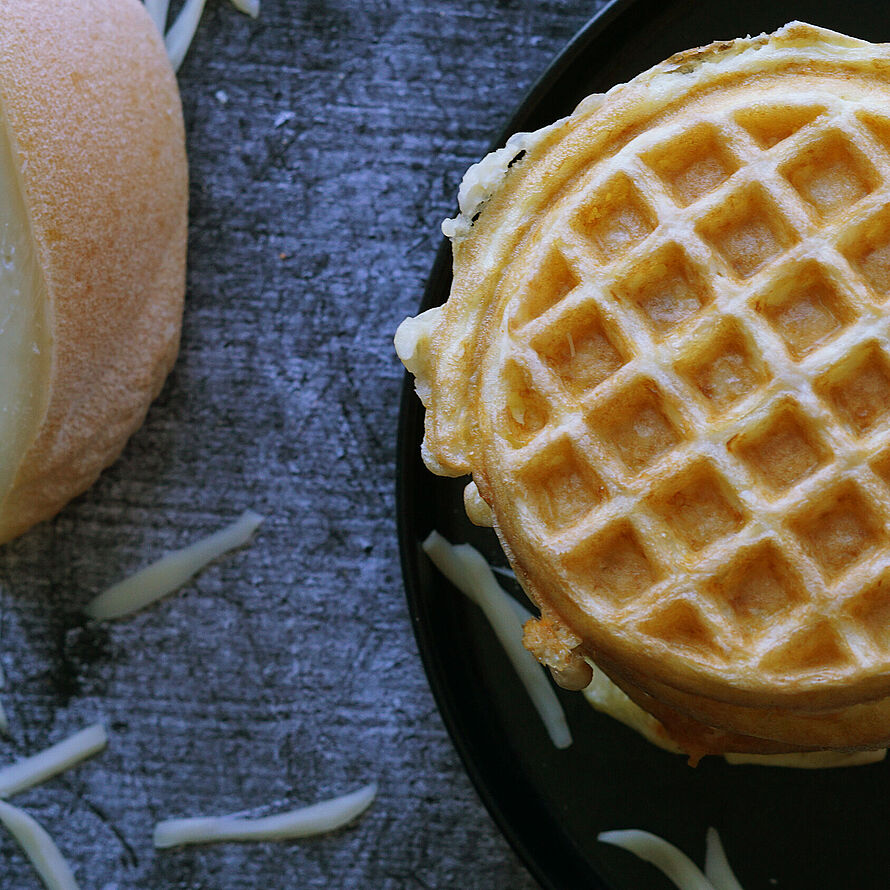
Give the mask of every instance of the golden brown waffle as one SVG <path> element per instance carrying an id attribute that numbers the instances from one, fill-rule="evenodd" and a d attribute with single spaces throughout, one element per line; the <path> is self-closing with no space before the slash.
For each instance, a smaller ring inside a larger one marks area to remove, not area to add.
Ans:
<path id="1" fill-rule="evenodd" d="M 890 314 L 890 50 L 795 22 L 774 34 L 682 53 L 606 94 L 585 100 L 572 117 L 514 142 L 469 173 L 462 190 L 462 216 L 448 225 L 455 249 L 454 284 L 447 306 L 403 325 L 396 342 L 427 406 L 425 458 L 435 472 L 471 475 L 518 575 L 563 641 L 562 661 L 581 652 L 597 661 L 620 683 L 708 724 L 801 747 L 879 745 L 890 739 Z M 467 500 L 477 521 L 486 509 L 472 488 Z"/>

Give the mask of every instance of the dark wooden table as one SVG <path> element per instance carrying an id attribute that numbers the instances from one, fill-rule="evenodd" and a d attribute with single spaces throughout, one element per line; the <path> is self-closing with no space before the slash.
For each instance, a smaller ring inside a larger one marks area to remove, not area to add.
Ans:
<path id="1" fill-rule="evenodd" d="M 390 345 L 395 326 L 416 308 L 463 171 L 481 155 L 531 83 L 602 2 L 418 0 L 266 0 L 255 22 L 219 0 L 210 0 L 195 44 L 180 73 L 191 167 L 190 269 L 181 357 L 162 395 L 121 459 L 63 514 L 0 550 L 0 653 L 11 736 L 0 740 L 0 763 L 34 752 L 99 719 L 112 736 L 106 753 L 14 801 L 44 824 L 67 855 L 84 890 L 315 888 L 530 888 L 535 886 L 480 804 L 455 754 L 430 695 L 410 628 L 398 561 L 394 519 L 395 437 L 402 372 Z M 232 812 L 274 802 L 294 807 L 374 781 L 381 789 L 373 808 L 352 827 L 326 837 L 283 844 L 234 844 L 155 853 L 151 828 L 161 817 Z M 91 628 L 77 611 L 98 591 L 161 554 L 213 531 L 250 506 L 268 517 L 252 546 L 214 564 L 178 594 L 130 619 Z M 0 831 L 0 889 L 39 887 L 38 880 L 9 837 Z"/>

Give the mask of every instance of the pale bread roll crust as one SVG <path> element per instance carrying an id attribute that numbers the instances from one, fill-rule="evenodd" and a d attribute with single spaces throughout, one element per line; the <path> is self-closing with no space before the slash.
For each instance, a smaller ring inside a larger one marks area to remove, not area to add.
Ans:
<path id="1" fill-rule="evenodd" d="M 56 512 L 74 496 L 86 489 L 119 454 L 129 436 L 138 428 L 174 362 L 178 348 L 184 291 L 188 190 L 183 121 L 177 85 L 158 31 L 138 0 L 6 0 L 0 3 L 0 106 L 19 171 L 35 249 L 47 289 L 47 317 L 52 353 L 44 416 L 0 506 L 0 541 L 8 540 Z"/>

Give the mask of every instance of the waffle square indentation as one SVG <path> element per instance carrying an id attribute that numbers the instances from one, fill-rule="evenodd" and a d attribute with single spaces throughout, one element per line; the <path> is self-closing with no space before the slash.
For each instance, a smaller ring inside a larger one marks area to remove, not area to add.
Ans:
<path id="1" fill-rule="evenodd" d="M 840 419 L 857 435 L 865 435 L 886 422 L 890 413 L 890 359 L 876 343 L 869 343 L 847 356 L 815 382 L 814 389 L 829 404 Z"/>
<path id="2" fill-rule="evenodd" d="M 682 431 L 676 409 L 670 406 L 666 397 L 653 380 L 635 382 L 611 398 L 608 403 L 597 407 L 595 414 L 589 420 L 592 430 L 621 460 L 630 471 L 638 472 L 644 469 L 665 453 L 675 447 L 682 439 Z"/>
<path id="3" fill-rule="evenodd" d="M 567 296 L 581 281 L 579 276 L 559 248 L 553 246 L 533 275 L 524 292 L 520 294 L 517 307 L 511 320 L 511 327 L 517 328 L 538 317 Z"/>
<path id="4" fill-rule="evenodd" d="M 717 209 L 699 223 L 698 232 L 719 254 L 739 279 L 749 278 L 783 253 L 797 238 L 773 200 L 760 186 L 752 185 L 733 193 L 725 204 Z"/>
<path id="5" fill-rule="evenodd" d="M 783 492 L 827 463 L 831 454 L 812 422 L 794 402 L 783 402 L 764 423 L 732 439 L 728 444 L 729 449 L 743 461 L 757 478 L 774 492 Z"/>
<path id="6" fill-rule="evenodd" d="M 681 206 L 689 205 L 715 189 L 738 169 L 738 162 L 715 127 L 710 124 L 700 124 L 647 153 L 644 158 L 664 182 L 676 203 Z"/>
<path id="7" fill-rule="evenodd" d="M 696 652 L 712 654 L 720 649 L 717 644 L 715 630 L 703 617 L 697 608 L 684 600 L 676 600 L 655 612 L 640 625 L 640 629 L 648 635 L 668 644 L 672 649 L 677 648 Z"/>
<path id="8" fill-rule="evenodd" d="M 678 245 L 669 243 L 638 264 L 626 279 L 616 286 L 616 294 L 639 309 L 656 337 L 662 337 L 684 322 L 696 315 L 703 306 L 711 301 L 712 293 L 707 281 Z"/>
<path id="9" fill-rule="evenodd" d="M 853 565 L 869 552 L 886 543 L 886 533 L 878 513 L 863 492 L 852 481 L 842 484 L 824 496 L 815 511 L 810 507 L 800 516 L 791 520 L 790 525 L 805 549 L 820 567 L 827 578 L 833 578 Z"/>
<path id="10" fill-rule="evenodd" d="M 768 673 L 781 676 L 793 675 L 831 668 L 839 668 L 850 663 L 850 654 L 842 640 L 829 622 L 823 620 L 794 634 L 787 642 L 773 649 L 761 661 L 759 667 Z"/>
<path id="11" fill-rule="evenodd" d="M 735 121 L 745 129 L 761 149 L 766 150 L 783 141 L 817 118 L 825 109 L 821 106 L 781 105 L 761 105 L 743 109 L 735 113 Z"/>
<path id="12" fill-rule="evenodd" d="M 733 491 L 713 466 L 708 461 L 700 461 L 689 467 L 671 480 L 649 499 L 653 508 L 691 550 L 698 551 L 719 539 L 740 529 L 745 521 L 743 509 Z"/>
<path id="13" fill-rule="evenodd" d="M 886 573 L 847 604 L 845 610 L 853 619 L 856 623 L 863 627 L 875 643 L 883 649 L 890 645 L 890 573 Z"/>
<path id="14" fill-rule="evenodd" d="M 570 442 L 565 439 L 544 451 L 520 472 L 519 477 L 535 512 L 548 527 L 555 530 L 573 525 L 607 497 L 607 491 L 600 477 L 578 454 Z"/>
<path id="15" fill-rule="evenodd" d="M 869 462 L 871 468 L 876 475 L 886 484 L 890 487 L 890 449 L 887 449 Z"/>
<path id="16" fill-rule="evenodd" d="M 890 119 L 882 115 L 878 115 L 870 112 L 860 111 L 856 115 L 866 126 L 877 142 L 882 145 L 884 149 L 890 152 Z"/>
<path id="17" fill-rule="evenodd" d="M 743 552 L 727 569 L 710 580 L 706 588 L 712 600 L 724 604 L 746 637 L 749 632 L 758 633 L 777 617 L 788 612 L 797 604 L 805 601 L 804 586 L 795 569 L 773 541 L 763 541 Z"/>
<path id="18" fill-rule="evenodd" d="M 749 335 L 737 319 L 725 318 L 706 342 L 689 357 L 678 364 L 677 369 L 707 401 L 712 412 L 723 412 L 738 401 L 764 384 L 768 378 L 767 370 L 753 346 Z"/>
<path id="19" fill-rule="evenodd" d="M 593 245 L 601 262 L 607 263 L 619 257 L 653 231 L 656 225 L 655 215 L 629 177 L 622 173 L 617 175 L 593 195 L 574 216 L 574 228 Z"/>
<path id="20" fill-rule="evenodd" d="M 841 251 L 866 282 L 877 302 L 884 302 L 890 294 L 890 206 L 887 206 L 862 223 L 854 227 L 844 235 L 839 245 Z"/>
<path id="21" fill-rule="evenodd" d="M 595 304 L 585 303 L 564 315 L 532 341 L 532 346 L 558 376 L 567 390 L 577 398 L 594 389 L 627 362 L 626 349 L 619 334 L 605 322 Z"/>
<path id="22" fill-rule="evenodd" d="M 812 261 L 794 265 L 783 272 L 767 291 L 753 300 L 754 309 L 763 314 L 783 340 L 793 358 L 799 360 L 833 338 L 855 317 L 837 285 L 819 264 Z"/>
<path id="23" fill-rule="evenodd" d="M 878 175 L 868 160 L 853 145 L 847 137 L 836 131 L 832 131 L 802 149 L 799 154 L 784 166 L 781 171 L 788 179 L 804 200 L 808 203 L 823 217 L 829 217 L 840 211 L 848 209 L 875 189 L 880 181 Z"/>
<path id="24" fill-rule="evenodd" d="M 631 523 L 623 519 L 579 547 L 566 561 L 578 589 L 585 591 L 595 597 L 604 596 L 616 605 L 642 594 L 659 580 L 660 573 L 656 564 L 647 553 L 638 533 Z"/>
<path id="25" fill-rule="evenodd" d="M 524 446 L 540 431 L 546 426 L 549 418 L 549 407 L 547 401 L 536 388 L 527 369 L 510 360 L 505 366 L 503 380 L 503 391 L 505 403 L 502 411 L 504 435 L 513 447 L 518 448 Z"/>

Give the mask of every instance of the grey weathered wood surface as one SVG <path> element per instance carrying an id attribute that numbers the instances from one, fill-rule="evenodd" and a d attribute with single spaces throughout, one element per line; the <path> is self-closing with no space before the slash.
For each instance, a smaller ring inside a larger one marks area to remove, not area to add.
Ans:
<path id="1" fill-rule="evenodd" d="M 181 357 L 160 399 L 120 460 L 59 517 L 0 550 L 0 660 L 8 682 L 0 697 L 9 713 L 12 737 L 0 740 L 0 763 L 37 750 L 98 719 L 108 727 L 112 742 L 103 756 L 16 799 L 56 837 L 85 889 L 162 888 L 531 888 L 535 885 L 486 814 L 462 770 L 428 690 L 409 624 L 397 555 L 394 513 L 395 435 L 401 374 L 390 340 L 400 318 L 415 311 L 462 172 L 480 156 L 531 83 L 602 2 L 419 0 L 265 0 L 257 22 L 210 0 L 195 44 L 180 73 L 191 166 L 190 268 Z M 156 853 L 151 848 L 152 825 L 163 816 L 232 812 L 276 801 L 296 806 L 373 781 L 379 782 L 379 800 L 357 824 L 328 837 L 280 845 L 229 845 Z M 173 598 L 126 621 L 85 628 L 76 612 L 94 593 L 166 551 L 215 530 L 248 506 L 268 516 L 253 546 L 214 564 Z M 40 886 L 10 838 L 0 832 L 0 889 Z"/>

